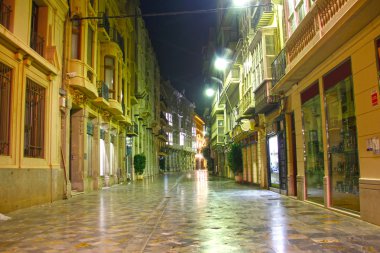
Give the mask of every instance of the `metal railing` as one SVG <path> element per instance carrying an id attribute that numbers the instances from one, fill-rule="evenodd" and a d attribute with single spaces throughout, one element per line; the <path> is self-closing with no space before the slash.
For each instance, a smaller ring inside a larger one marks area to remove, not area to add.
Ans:
<path id="1" fill-rule="evenodd" d="M 132 122 L 132 124 L 128 126 L 126 130 L 127 130 L 127 136 L 137 136 L 138 134 L 138 125 L 134 122 Z"/>
<path id="2" fill-rule="evenodd" d="M 35 32 L 32 32 L 31 37 L 30 47 L 35 51 L 42 56 L 43 56 L 44 50 L 44 46 L 45 42 L 43 37 L 39 35 Z"/>
<path id="3" fill-rule="evenodd" d="M 272 70 L 273 88 L 285 74 L 286 70 L 286 52 L 285 48 L 280 51 L 280 52 L 274 60 L 271 65 Z"/>
<path id="4" fill-rule="evenodd" d="M 99 81 L 98 84 L 98 96 L 103 98 L 108 101 L 109 99 L 109 89 L 105 82 L 103 81 Z"/>
<path id="5" fill-rule="evenodd" d="M 272 12 L 273 10 L 273 4 L 268 3 L 267 5 L 258 7 L 256 10 L 255 14 L 253 15 L 251 24 L 252 28 L 256 30 L 256 28 L 259 23 L 262 16 L 264 12 Z"/>

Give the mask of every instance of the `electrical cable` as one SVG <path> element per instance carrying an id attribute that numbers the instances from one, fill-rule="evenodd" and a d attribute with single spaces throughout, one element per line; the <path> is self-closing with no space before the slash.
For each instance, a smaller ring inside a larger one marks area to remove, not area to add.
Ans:
<path id="1" fill-rule="evenodd" d="M 236 7 L 236 6 L 225 7 L 223 8 L 205 9 L 186 11 L 165 12 L 161 13 L 157 13 L 137 14 L 125 14 L 113 16 L 107 16 L 108 19 L 120 19 L 124 18 L 143 17 L 152 17 L 171 16 L 184 15 L 199 14 L 203 14 L 214 13 L 223 10 L 237 9 L 248 8 L 252 8 L 250 7 L 256 8 L 266 6 L 268 6 L 268 4 L 260 4 L 256 5 L 249 5 Z M 102 19 L 105 17 L 103 16 L 90 16 L 86 17 L 74 17 L 70 19 L 72 20 L 93 20 Z"/>

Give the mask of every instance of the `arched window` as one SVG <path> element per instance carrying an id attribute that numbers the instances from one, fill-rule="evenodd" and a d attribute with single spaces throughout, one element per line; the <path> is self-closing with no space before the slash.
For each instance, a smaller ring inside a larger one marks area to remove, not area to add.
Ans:
<path id="1" fill-rule="evenodd" d="M 80 37 L 81 28 L 80 30 L 81 22 L 79 19 L 75 19 L 75 18 L 79 18 L 78 16 L 74 16 L 74 20 L 72 22 L 72 28 L 71 47 L 71 58 L 74 59 L 80 59 L 80 42 L 81 36 Z"/>

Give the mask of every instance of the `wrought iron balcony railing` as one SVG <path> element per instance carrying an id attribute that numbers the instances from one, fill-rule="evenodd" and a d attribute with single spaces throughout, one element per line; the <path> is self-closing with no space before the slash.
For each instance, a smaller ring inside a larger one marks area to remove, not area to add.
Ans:
<path id="1" fill-rule="evenodd" d="M 271 65 L 272 69 L 272 75 L 273 85 L 274 87 L 285 74 L 286 70 L 286 53 L 285 49 L 283 49 L 274 60 Z"/>
<path id="2" fill-rule="evenodd" d="M 130 137 L 137 136 L 138 134 L 138 126 L 135 122 L 131 122 L 133 123 L 127 127 L 126 135 Z"/>
<path id="3" fill-rule="evenodd" d="M 273 5 L 271 3 L 267 3 L 267 5 L 261 6 L 257 8 L 255 14 L 253 15 L 251 24 L 252 28 L 256 30 L 261 18 L 265 12 L 272 12 L 273 10 Z"/>
<path id="4" fill-rule="evenodd" d="M 99 81 L 98 84 L 98 96 L 103 98 L 108 101 L 109 99 L 109 89 L 105 82 L 103 81 Z"/>
<path id="5" fill-rule="evenodd" d="M 32 32 L 31 35 L 30 47 L 34 50 L 39 54 L 42 56 L 43 56 L 44 50 L 45 42 L 43 37 L 38 35 L 36 32 Z"/>

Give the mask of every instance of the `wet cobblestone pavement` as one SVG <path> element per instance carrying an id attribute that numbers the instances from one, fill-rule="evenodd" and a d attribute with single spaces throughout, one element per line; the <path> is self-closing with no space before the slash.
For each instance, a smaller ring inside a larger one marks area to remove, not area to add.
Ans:
<path id="1" fill-rule="evenodd" d="M 0 252 L 219 252 L 380 252 L 380 227 L 309 204 L 250 186 L 239 185 L 229 180 L 214 178 L 207 179 L 205 172 L 183 174 L 173 174 L 122 185 L 115 186 L 98 192 L 78 195 L 68 200 L 58 201 L 51 204 L 19 210 L 8 214 L 12 219 L 8 221 L 0 221 Z"/>

